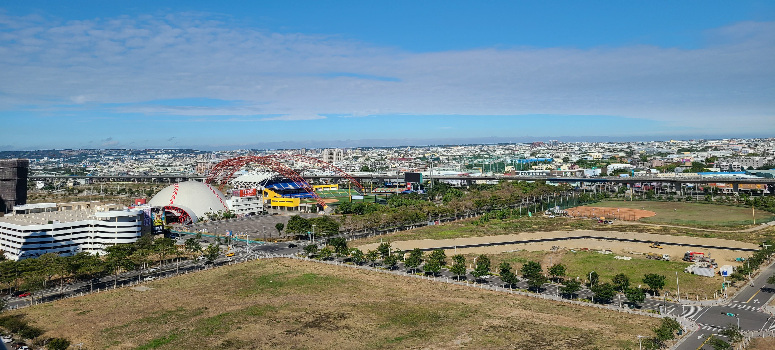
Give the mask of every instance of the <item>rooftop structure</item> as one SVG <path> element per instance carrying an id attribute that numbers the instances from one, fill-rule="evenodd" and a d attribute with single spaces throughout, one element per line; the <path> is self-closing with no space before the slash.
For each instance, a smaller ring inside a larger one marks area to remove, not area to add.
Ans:
<path id="1" fill-rule="evenodd" d="M 55 253 L 61 255 L 71 255 L 81 252 L 103 254 L 105 247 L 113 244 L 132 243 L 141 235 L 142 223 L 142 210 L 108 210 L 114 206 L 95 207 L 87 209 L 61 210 L 56 212 L 55 208 L 65 208 L 52 202 L 14 207 L 17 213 L 0 218 L 0 248 L 7 259 L 17 260 L 38 256 L 48 253 Z M 17 214 L 24 211 L 30 212 L 23 214 Z"/>
<path id="2" fill-rule="evenodd" d="M 0 159 L 0 215 L 7 212 L 16 205 L 22 205 L 26 203 L 27 197 L 27 180 L 28 176 L 29 160 L 25 159 Z"/>

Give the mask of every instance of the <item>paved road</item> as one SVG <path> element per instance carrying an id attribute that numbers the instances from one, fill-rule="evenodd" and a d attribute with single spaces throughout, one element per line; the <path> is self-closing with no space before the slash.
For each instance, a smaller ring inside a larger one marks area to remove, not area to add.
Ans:
<path id="1" fill-rule="evenodd" d="M 681 350 L 712 349 L 706 342 L 711 335 L 716 334 L 731 325 L 737 325 L 738 321 L 741 329 L 757 331 L 764 330 L 775 330 L 775 317 L 761 310 L 775 294 L 775 285 L 766 284 L 766 280 L 775 273 L 775 263 L 766 268 L 753 282 L 753 286 L 747 285 L 735 296 L 725 304 L 720 306 L 692 307 L 692 312 L 685 315 L 689 319 L 694 320 L 701 328 L 688 335 L 688 339 L 677 348 Z M 734 314 L 734 316 L 728 316 L 727 313 Z"/>

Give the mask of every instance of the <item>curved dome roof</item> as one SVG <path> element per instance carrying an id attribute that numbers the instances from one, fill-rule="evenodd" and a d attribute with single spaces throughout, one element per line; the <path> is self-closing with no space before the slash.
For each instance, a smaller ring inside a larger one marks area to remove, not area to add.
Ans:
<path id="1" fill-rule="evenodd" d="M 148 203 L 150 206 L 174 206 L 184 210 L 192 217 L 193 221 L 198 221 L 198 218 L 204 217 L 206 212 L 215 212 L 228 210 L 225 198 L 222 192 L 208 184 L 194 181 L 187 181 L 168 186 L 157 193 Z"/>

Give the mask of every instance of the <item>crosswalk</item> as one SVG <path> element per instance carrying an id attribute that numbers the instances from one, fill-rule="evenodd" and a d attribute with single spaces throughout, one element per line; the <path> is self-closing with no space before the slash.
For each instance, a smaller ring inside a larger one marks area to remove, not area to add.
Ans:
<path id="1" fill-rule="evenodd" d="M 698 323 L 697 325 L 701 328 L 699 329 L 710 331 L 716 333 L 721 331 L 725 329 L 727 327 L 722 327 L 715 325 L 706 324 Z"/>
<path id="2" fill-rule="evenodd" d="M 735 308 L 740 309 L 754 311 L 759 311 L 761 310 L 761 306 L 750 305 L 735 301 L 734 301 L 727 305 L 727 306 L 731 308 Z"/>
<path id="3" fill-rule="evenodd" d="M 691 319 L 697 315 L 703 310 L 703 306 L 697 306 L 692 305 L 684 307 L 681 316 L 686 318 Z"/>

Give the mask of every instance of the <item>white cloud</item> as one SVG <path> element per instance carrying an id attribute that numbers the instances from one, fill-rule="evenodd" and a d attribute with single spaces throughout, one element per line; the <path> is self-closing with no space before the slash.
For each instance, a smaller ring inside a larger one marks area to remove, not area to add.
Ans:
<path id="1" fill-rule="evenodd" d="M 237 116 L 262 120 L 298 120 L 323 119 L 323 115 L 360 116 L 387 114 L 447 115 L 507 115 L 536 114 L 611 115 L 668 121 L 677 126 L 692 126 L 743 131 L 771 128 L 775 106 L 775 22 L 746 22 L 708 31 L 706 46 L 695 50 L 646 46 L 584 49 L 550 48 L 482 49 L 426 53 L 413 53 L 318 35 L 272 33 L 252 28 L 235 28 L 201 14 L 172 14 L 162 17 L 120 18 L 53 23 L 40 18 L 0 17 L 0 88 L 0 110 L 40 109 L 65 103 L 122 104 L 109 109 L 116 112 L 195 116 Z M 238 106 L 172 106 L 133 104 L 155 100 L 194 97 L 245 101 Z"/>
<path id="2" fill-rule="evenodd" d="M 296 114 L 292 115 L 286 115 L 274 117 L 266 117 L 260 119 L 263 121 L 294 121 L 311 120 L 326 119 L 326 116 L 317 115 L 313 115 Z"/>

